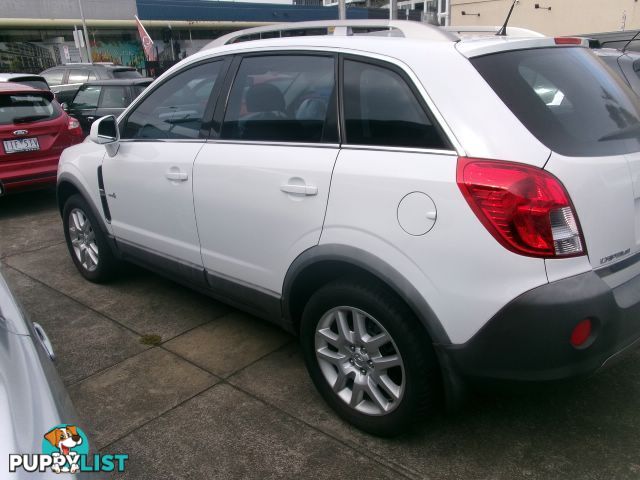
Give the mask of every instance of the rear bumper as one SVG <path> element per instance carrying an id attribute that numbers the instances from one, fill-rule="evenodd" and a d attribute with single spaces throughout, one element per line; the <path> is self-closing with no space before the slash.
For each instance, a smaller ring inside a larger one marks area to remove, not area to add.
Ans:
<path id="1" fill-rule="evenodd" d="M 507 305 L 490 320 L 477 334 L 464 344 L 440 346 L 440 353 L 447 356 L 449 365 L 459 375 L 468 379 L 487 379 L 517 381 L 549 381 L 588 375 L 617 358 L 621 353 L 634 347 L 640 338 L 640 275 L 615 288 L 611 288 L 593 271 L 542 286 L 522 294 Z M 573 328 L 584 318 L 590 318 L 594 326 L 592 335 L 583 347 L 575 348 L 569 341 Z"/>
<path id="2" fill-rule="evenodd" d="M 0 164 L 0 184 L 2 187 L 0 194 L 8 193 L 53 185 L 56 183 L 57 170 L 60 154 L 56 154 L 35 159 L 22 159 L 15 161 L 8 161 L 4 159 Z"/>

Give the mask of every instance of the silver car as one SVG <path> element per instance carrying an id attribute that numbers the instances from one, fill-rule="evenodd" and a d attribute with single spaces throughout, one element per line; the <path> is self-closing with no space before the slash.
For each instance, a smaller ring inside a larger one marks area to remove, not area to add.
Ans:
<path id="1" fill-rule="evenodd" d="M 54 353 L 50 342 L 43 328 L 37 323 L 31 322 L 25 317 L 0 272 L 0 424 L 3 428 L 3 433 L 0 437 L 0 477 L 5 478 L 27 479 L 40 478 L 61 478 L 49 469 L 44 473 L 30 473 L 22 468 L 17 468 L 15 473 L 9 474 L 9 455 L 14 454 L 40 454 L 43 450 L 43 437 L 52 427 L 62 424 L 76 424 L 76 414 L 70 399 L 54 365 Z M 88 478 L 84 473 L 73 478 Z"/>

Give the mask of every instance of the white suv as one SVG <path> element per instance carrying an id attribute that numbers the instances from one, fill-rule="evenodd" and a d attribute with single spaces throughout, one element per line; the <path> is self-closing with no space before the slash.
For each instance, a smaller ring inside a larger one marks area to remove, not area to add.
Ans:
<path id="1" fill-rule="evenodd" d="M 340 24 L 321 35 L 266 39 L 214 46 L 186 59 L 159 78 L 117 119 L 107 116 L 94 123 L 89 141 L 65 150 L 58 172 L 58 200 L 70 254 L 82 275 L 93 282 L 107 281 L 121 260 L 137 263 L 299 334 L 308 370 L 320 393 L 339 414 L 358 427 L 380 435 L 395 434 L 443 399 L 454 404 L 471 381 L 483 379 L 543 381 L 593 373 L 640 338 L 640 105 L 631 91 L 579 39 L 499 36 L 462 40 L 440 29 L 415 23 L 392 22 L 385 36 L 342 35 L 371 25 L 350 21 L 351 31 Z"/>

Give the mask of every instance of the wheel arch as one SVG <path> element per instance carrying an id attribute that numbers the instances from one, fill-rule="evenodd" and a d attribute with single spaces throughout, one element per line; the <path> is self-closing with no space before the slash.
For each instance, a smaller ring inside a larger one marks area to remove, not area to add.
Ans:
<path id="1" fill-rule="evenodd" d="M 298 256 L 291 265 L 286 274 L 283 286 L 282 307 L 285 318 L 290 320 L 293 330 L 298 333 L 302 312 L 313 292 L 323 285 L 335 279 L 349 275 L 354 275 L 371 278 L 383 284 L 405 302 L 424 327 L 434 344 L 451 344 L 449 337 L 435 314 L 426 301 L 409 281 L 390 265 L 368 252 L 352 246 L 327 244 L 310 248 Z"/>
<path id="2" fill-rule="evenodd" d="M 87 203 L 103 232 L 109 237 L 109 231 L 101 214 L 94 204 L 91 196 L 83 185 L 71 175 L 67 173 L 62 173 L 57 180 L 56 193 L 58 207 L 61 217 L 63 214 L 65 202 L 73 195 L 77 194 L 81 195 Z"/>

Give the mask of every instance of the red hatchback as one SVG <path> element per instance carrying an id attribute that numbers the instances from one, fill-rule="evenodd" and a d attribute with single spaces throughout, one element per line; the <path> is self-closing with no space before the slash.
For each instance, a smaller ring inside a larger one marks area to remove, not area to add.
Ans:
<path id="1" fill-rule="evenodd" d="M 22 84 L 6 82 L 0 84 L 0 195 L 16 191 L 42 187 L 55 184 L 59 158 L 65 148 L 81 142 L 83 138 L 79 122 L 65 113 L 55 99 L 51 91 L 37 89 Z"/>

